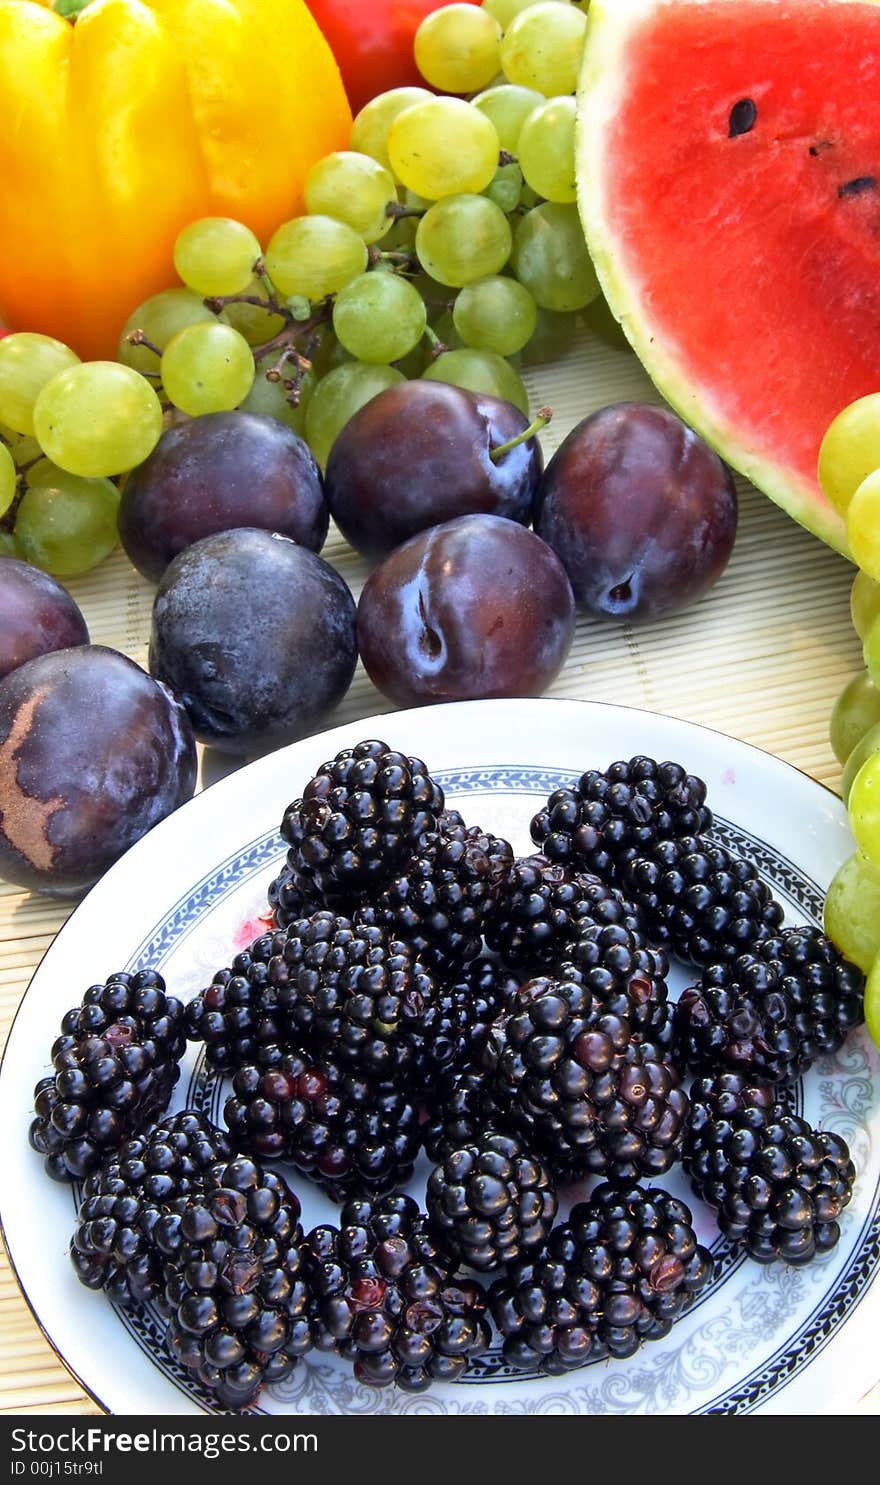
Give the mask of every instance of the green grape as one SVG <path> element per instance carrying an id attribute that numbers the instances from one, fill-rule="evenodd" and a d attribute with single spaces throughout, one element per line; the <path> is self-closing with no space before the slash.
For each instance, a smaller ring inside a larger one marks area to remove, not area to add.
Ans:
<path id="1" fill-rule="evenodd" d="M 188 288 L 175 288 L 163 291 L 147 300 L 130 315 L 121 333 L 116 358 L 122 363 L 143 374 L 158 373 L 159 359 L 154 351 L 143 345 L 131 345 L 127 336 L 139 329 L 151 343 L 163 351 L 171 338 L 182 329 L 197 323 L 216 323 L 218 317 L 208 308 L 200 296 Z M 225 311 L 221 318 L 225 321 L 227 317 Z"/>
<path id="2" fill-rule="evenodd" d="M 876 1046 L 880 1048 L 880 960 L 875 959 L 867 978 L 865 989 L 864 1004 L 865 1021 L 869 1033 Z"/>
<path id="3" fill-rule="evenodd" d="M 265 374 L 258 373 L 249 394 L 238 407 L 238 411 L 271 417 L 289 427 L 301 437 L 305 437 L 305 416 L 308 403 L 317 380 L 314 372 L 307 372 L 300 381 L 298 402 L 294 406 L 289 400 L 290 394 L 283 381 L 269 381 Z"/>
<path id="4" fill-rule="evenodd" d="M 858 572 L 853 582 L 850 600 L 850 609 L 853 626 L 859 638 L 863 640 L 875 618 L 880 614 L 880 585 L 864 573 Z"/>
<path id="5" fill-rule="evenodd" d="M 270 279 L 285 296 L 301 295 L 311 301 L 319 301 L 343 288 L 350 280 L 366 270 L 368 262 L 368 250 L 362 238 L 347 224 L 325 215 L 301 216 L 282 225 L 271 238 L 266 254 L 266 266 Z"/>
<path id="6" fill-rule="evenodd" d="M 502 29 L 496 18 L 486 10 L 460 3 L 446 5 L 426 16 L 419 25 L 414 38 L 414 54 L 417 67 L 428 83 L 440 92 L 456 94 L 468 94 L 486 87 L 499 72 Z"/>
<path id="7" fill-rule="evenodd" d="M 96 361 L 76 365 L 55 375 L 44 387 L 34 407 L 35 434 L 47 458 L 67 472 L 87 478 L 97 478 L 125 472 L 143 461 L 153 450 L 162 432 L 162 407 L 150 383 L 132 369 L 114 362 Z M 195 329 L 212 329 L 198 326 L 179 333 L 188 334 Z"/>
<path id="8" fill-rule="evenodd" d="M 516 161 L 499 167 L 489 185 L 482 194 L 494 203 L 507 215 L 513 213 L 519 205 L 522 197 L 523 181 L 522 171 Z"/>
<path id="9" fill-rule="evenodd" d="M 307 346 L 306 351 L 316 377 L 319 380 L 337 367 L 351 360 L 349 353 L 339 343 L 331 327 L 325 325 L 317 338 Z"/>
<path id="10" fill-rule="evenodd" d="M 233 327 L 216 324 L 212 325 L 193 325 L 179 332 L 169 343 L 161 359 L 162 384 L 169 400 L 178 408 L 192 417 L 235 409 L 251 391 L 255 375 L 254 356 L 246 340 Z"/>
<path id="11" fill-rule="evenodd" d="M 577 325 L 576 315 L 568 313 L 557 313 L 538 306 L 536 329 L 522 353 L 523 364 L 527 366 L 544 365 L 558 360 L 573 346 Z"/>
<path id="12" fill-rule="evenodd" d="M 880 750 L 880 721 L 865 733 L 855 745 L 847 758 L 843 769 L 841 783 L 841 794 L 844 804 L 848 804 L 852 784 L 861 767 L 872 755 Z"/>
<path id="13" fill-rule="evenodd" d="M 409 354 L 424 336 L 427 320 L 426 306 L 417 290 L 405 280 L 390 272 L 366 273 L 350 283 L 336 296 L 333 312 L 333 327 L 339 342 L 359 361 L 381 365 L 394 362 Z"/>
<path id="14" fill-rule="evenodd" d="M 447 351 L 435 359 L 423 374 L 423 378 L 452 384 L 475 392 L 488 394 L 513 403 L 528 417 L 529 411 L 528 393 L 516 370 L 503 358 L 491 352 L 465 349 Z"/>
<path id="15" fill-rule="evenodd" d="M 818 478 L 826 497 L 837 510 L 843 514 L 856 490 L 865 478 L 880 467 L 880 392 L 860 399 L 846 407 L 830 424 L 820 446 L 818 466 Z"/>
<path id="16" fill-rule="evenodd" d="M 17 483 L 18 479 L 16 466 L 13 456 L 5 443 L 0 443 L 0 518 L 4 515 L 13 503 L 17 490 Z"/>
<path id="17" fill-rule="evenodd" d="M 522 125 L 518 150 L 520 168 L 528 185 L 541 196 L 552 202 L 571 203 L 578 198 L 575 171 L 575 129 L 577 105 L 573 96 L 551 98 L 534 109 Z"/>
<path id="18" fill-rule="evenodd" d="M 511 83 L 532 88 L 548 97 L 573 93 L 577 85 L 586 30 L 586 16 L 576 8 L 559 0 L 547 0 L 523 11 L 512 20 L 505 33 L 501 46 L 501 60 L 504 73 Z"/>
<path id="19" fill-rule="evenodd" d="M 502 276 L 490 276 L 464 287 L 456 298 L 453 313 L 455 326 L 466 345 L 479 350 L 487 350 L 503 357 L 513 355 L 526 345 L 534 333 L 537 321 L 537 307 L 531 294 L 517 280 Z"/>
<path id="20" fill-rule="evenodd" d="M 13 533 L 7 530 L 0 528 L 0 557 L 5 557 L 21 559 L 21 552 Z"/>
<path id="21" fill-rule="evenodd" d="M 367 103 L 354 118 L 350 139 L 350 149 L 368 155 L 390 170 L 391 164 L 387 146 L 389 132 L 393 123 L 400 113 L 413 105 L 430 99 L 433 95 L 426 89 L 416 86 L 407 86 L 385 91 Z"/>
<path id="22" fill-rule="evenodd" d="M 22 556 L 36 566 L 58 577 L 71 577 L 90 570 L 106 558 L 118 543 L 117 517 L 120 495 L 115 483 L 103 478 L 82 478 L 43 460 L 28 473 L 26 490 L 16 516 L 15 537 Z"/>
<path id="23" fill-rule="evenodd" d="M 502 29 L 506 29 L 514 18 L 525 10 L 532 8 L 540 0 L 482 0 L 482 7 L 495 17 L 501 25 Z"/>
<path id="24" fill-rule="evenodd" d="M 522 220 L 515 235 L 512 265 L 517 277 L 529 290 L 541 308 L 565 313 L 580 310 L 590 303 L 601 291 L 586 245 L 576 205 L 547 203 L 531 210 Z"/>
<path id="25" fill-rule="evenodd" d="M 863 669 L 844 687 L 833 708 L 830 725 L 830 737 L 832 748 L 839 762 L 844 764 L 864 734 L 880 721 L 880 693 L 871 680 L 867 671 Z"/>
<path id="26" fill-rule="evenodd" d="M 261 246 L 255 234 L 241 222 L 226 217 L 205 217 L 191 223 L 179 234 L 174 247 L 174 264 L 178 274 L 186 286 L 204 297 L 222 296 L 242 293 L 253 277 L 255 265 L 261 256 Z"/>
<path id="27" fill-rule="evenodd" d="M 875 580 L 880 579 L 880 469 L 876 469 L 859 484 L 848 503 L 845 514 L 847 534 L 852 556 L 862 571 Z"/>
<path id="28" fill-rule="evenodd" d="M 876 868 L 880 871 L 880 756 L 875 754 L 868 758 L 852 782 L 847 805 L 852 832 L 860 852 L 871 861 Z"/>
<path id="29" fill-rule="evenodd" d="M 397 188 L 391 172 L 370 155 L 353 151 L 339 151 L 326 156 L 311 168 L 305 183 L 305 200 L 309 213 L 326 215 L 346 223 L 369 245 L 384 237 L 394 224 L 386 209 L 389 203 L 397 201 Z"/>
<path id="30" fill-rule="evenodd" d="M 0 339 L 0 420 L 19 434 L 34 435 L 34 407 L 41 390 L 57 373 L 80 365 L 79 357 L 64 344 L 47 336 L 29 332 L 19 332 Z"/>
<path id="31" fill-rule="evenodd" d="M 590 331 L 612 348 L 629 352 L 632 348 L 620 323 L 612 312 L 604 295 L 600 293 L 585 309 L 584 318 Z"/>
<path id="32" fill-rule="evenodd" d="M 869 972 L 880 950 L 880 874 L 866 857 L 857 851 L 843 863 L 829 886 L 824 907 L 824 930 L 842 953 L 865 973 Z"/>
<path id="33" fill-rule="evenodd" d="M 221 317 L 222 321 L 229 324 L 242 335 L 250 346 L 257 346 L 265 343 L 283 330 L 287 321 L 282 316 L 260 306 L 267 305 L 270 297 L 268 288 L 263 280 L 254 277 L 241 293 L 245 296 L 259 300 L 261 304 L 251 304 L 239 302 L 227 304 Z"/>
<path id="34" fill-rule="evenodd" d="M 503 211 L 486 197 L 478 195 L 458 195 L 445 198 L 432 206 L 419 223 L 416 238 L 416 252 L 422 267 L 437 281 L 448 286 L 459 287 L 500 271 L 508 260 L 512 247 L 511 227 Z"/>
<path id="35" fill-rule="evenodd" d="M 865 666 L 874 684 L 880 689 L 880 616 L 868 626 L 863 642 L 863 655 Z"/>
<path id="36" fill-rule="evenodd" d="M 498 167 L 500 147 L 495 127 L 487 116 L 461 99 L 448 97 L 432 97 L 403 111 L 392 124 L 388 139 L 388 149 L 393 171 L 404 186 L 433 201 L 456 194 L 481 192 L 492 180 Z"/>
<path id="37" fill-rule="evenodd" d="M 427 358 L 423 358 L 424 362 L 423 369 L 442 351 L 465 348 L 465 344 L 459 333 L 455 324 L 453 309 L 447 308 L 431 322 L 431 335 L 436 338 L 436 342 L 432 340 L 432 350 Z"/>
<path id="38" fill-rule="evenodd" d="M 306 414 L 306 434 L 309 445 L 316 460 L 324 468 L 336 437 L 355 413 L 382 391 L 405 380 L 402 374 L 391 366 L 378 366 L 357 361 L 351 361 L 335 369 L 320 381 L 312 394 Z"/>
<path id="39" fill-rule="evenodd" d="M 483 91 L 471 100 L 472 104 L 491 119 L 496 129 L 501 149 L 516 155 L 521 130 L 525 120 L 534 108 L 545 101 L 543 94 L 531 89 L 505 83 Z"/>

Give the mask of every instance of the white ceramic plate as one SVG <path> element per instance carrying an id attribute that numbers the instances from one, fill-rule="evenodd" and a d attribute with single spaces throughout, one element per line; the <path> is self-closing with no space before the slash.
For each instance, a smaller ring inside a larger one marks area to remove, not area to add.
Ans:
<path id="1" fill-rule="evenodd" d="M 26 1141 L 34 1083 L 47 1071 L 48 1053 L 61 1017 L 89 985 L 119 968 L 160 967 L 172 991 L 186 1000 L 265 926 L 257 921 L 285 850 L 276 830 L 284 808 L 324 759 L 370 735 L 424 759 L 468 821 L 483 824 L 529 851 L 529 819 L 549 792 L 589 768 L 638 753 L 680 761 L 707 781 L 719 835 L 751 854 L 786 908 L 787 921 L 820 922 L 823 893 L 836 867 L 853 848 L 845 813 L 835 796 L 788 766 L 736 740 L 662 716 L 588 703 L 542 700 L 469 703 L 401 713 L 345 726 L 267 757 L 214 785 L 139 842 L 81 903 L 45 957 L 28 989 L 10 1036 L 0 1076 L 0 1124 L 6 1141 L 2 1169 L 2 1223 L 12 1260 L 26 1297 L 59 1357 L 109 1412 L 154 1413 L 212 1412 L 211 1400 L 163 1353 L 161 1319 L 148 1310 L 127 1314 L 77 1283 L 65 1254 L 74 1219 L 74 1192 L 50 1182 Z M 357 1385 L 347 1364 L 321 1356 L 298 1367 L 289 1382 L 259 1400 L 267 1413 L 614 1413 L 847 1412 L 880 1376 L 880 1101 L 880 1060 L 863 1030 L 834 1058 L 814 1067 L 792 1095 L 792 1108 L 848 1139 L 859 1179 L 837 1249 L 807 1268 L 761 1267 L 731 1251 L 719 1237 L 710 1213 L 691 1198 L 699 1232 L 717 1259 L 713 1283 L 665 1341 L 647 1346 L 629 1361 L 598 1363 L 559 1379 L 510 1373 L 496 1350 L 481 1362 L 473 1378 L 414 1396 Z M 193 1102 L 218 1117 L 223 1091 L 191 1049 L 173 1106 Z M 332 1204 L 299 1178 L 306 1227 L 334 1216 Z M 680 1171 L 662 1183 L 689 1199 Z M 675 993 L 687 983 L 684 970 L 672 972 Z"/>

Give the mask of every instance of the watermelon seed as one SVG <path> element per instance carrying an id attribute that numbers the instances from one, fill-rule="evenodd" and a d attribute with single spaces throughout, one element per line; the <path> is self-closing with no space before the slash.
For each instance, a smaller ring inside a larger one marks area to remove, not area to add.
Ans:
<path id="1" fill-rule="evenodd" d="M 731 110 L 729 118 L 729 138 L 734 138 L 750 132 L 757 120 L 757 106 L 751 98 L 743 98 L 736 103 Z"/>
<path id="2" fill-rule="evenodd" d="M 877 188 L 877 178 L 871 176 L 858 177 L 838 187 L 838 197 L 843 198 L 859 195 Z"/>

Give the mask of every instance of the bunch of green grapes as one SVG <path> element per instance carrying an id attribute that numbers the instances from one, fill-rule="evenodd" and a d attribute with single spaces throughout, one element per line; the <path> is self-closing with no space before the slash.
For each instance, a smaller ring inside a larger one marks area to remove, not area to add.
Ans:
<path id="1" fill-rule="evenodd" d="M 355 117 L 349 147 L 316 162 L 305 183 L 303 215 L 281 224 L 265 244 L 242 222 L 214 216 L 189 223 L 174 244 L 174 265 L 180 281 L 137 307 L 121 330 L 117 362 L 81 363 L 72 350 L 42 335 L 15 334 L 0 343 L 0 551 L 12 550 L 62 577 L 86 570 L 115 545 L 116 478 L 149 456 L 166 422 L 238 409 L 278 418 L 307 440 L 322 466 L 339 431 L 366 401 L 405 377 L 437 379 L 503 398 L 529 412 L 522 366 L 558 357 L 582 314 L 606 338 L 616 337 L 579 225 L 575 178 L 575 94 L 587 23 L 584 5 L 562 0 L 486 0 L 482 6 L 452 4 L 426 17 L 415 37 L 415 58 L 430 88 L 402 87 L 377 96 Z"/>
<path id="2" fill-rule="evenodd" d="M 826 924 L 830 937 L 867 973 L 866 1018 L 873 1037 L 880 1046 L 880 393 L 860 399 L 842 411 L 828 429 L 820 448 L 819 479 L 826 497 L 845 518 L 852 553 L 860 569 L 854 580 L 851 595 L 851 619 L 863 646 L 865 667 L 847 684 L 836 703 L 831 718 L 831 744 L 843 768 L 842 790 L 857 848 L 832 881 L 826 900 Z"/>
<path id="3" fill-rule="evenodd" d="M 127 366 L 111 361 L 82 362 L 69 347 L 45 335 L 26 332 L 10 334 L 0 341 L 0 554 L 18 556 L 62 578 L 81 574 L 101 562 L 117 544 L 118 487 L 113 479 L 143 461 L 157 444 L 164 423 L 161 402 L 149 381 Z"/>
<path id="4" fill-rule="evenodd" d="M 454 3 L 426 17 L 415 37 L 415 57 L 427 83 L 447 96 L 419 87 L 396 88 L 370 101 L 354 120 L 349 149 L 333 153 L 314 165 L 305 184 L 305 213 L 281 225 L 264 245 L 241 223 L 215 217 L 192 223 L 179 237 L 173 258 L 182 283 L 140 306 L 124 328 L 119 358 L 153 378 L 161 397 L 185 416 L 235 408 L 276 416 L 306 438 L 322 466 L 340 429 L 368 399 L 407 376 L 443 380 L 504 398 L 529 411 L 521 365 L 560 353 L 578 315 L 600 304 L 599 286 L 587 251 L 575 203 L 575 91 L 585 36 L 585 8 L 562 0 L 533 4 L 489 0 L 482 8 Z M 600 316 L 595 321 L 598 333 L 609 333 Z"/>

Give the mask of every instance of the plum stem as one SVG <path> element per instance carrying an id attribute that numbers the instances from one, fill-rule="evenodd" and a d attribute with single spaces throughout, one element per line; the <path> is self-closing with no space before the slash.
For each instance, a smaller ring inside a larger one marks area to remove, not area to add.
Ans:
<path id="1" fill-rule="evenodd" d="M 553 409 L 546 405 L 539 412 L 534 422 L 525 430 L 516 437 L 490 451 L 490 458 L 497 464 L 506 454 L 538 434 L 551 422 L 553 415 Z"/>

